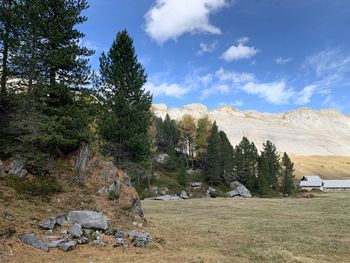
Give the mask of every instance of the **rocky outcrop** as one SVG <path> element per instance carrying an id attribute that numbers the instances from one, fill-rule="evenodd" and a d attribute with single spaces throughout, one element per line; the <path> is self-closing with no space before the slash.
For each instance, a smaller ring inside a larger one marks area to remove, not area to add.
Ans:
<path id="1" fill-rule="evenodd" d="M 82 210 L 80 211 L 70 211 L 67 216 L 67 220 L 73 222 L 77 223 L 84 228 L 92 229 L 96 229 L 107 230 L 108 228 L 107 217 L 101 213 L 100 213 L 93 211 Z"/>
<path id="2" fill-rule="evenodd" d="M 20 157 L 16 157 L 12 162 L 10 166 L 9 173 L 18 177 L 24 177 L 26 176 L 28 172 L 25 168 L 25 165 L 23 161 Z"/>
<path id="3" fill-rule="evenodd" d="M 251 198 L 252 196 L 249 190 L 242 184 L 237 181 L 235 181 L 231 183 L 230 186 L 233 190 L 227 193 L 227 196 L 231 197 L 240 196 L 246 198 Z"/>
<path id="4" fill-rule="evenodd" d="M 198 104 L 187 105 L 181 108 L 168 108 L 163 104 L 152 105 L 152 109 L 156 116 L 164 118 L 167 113 L 172 119 L 179 120 L 187 113 L 197 119 L 206 116 L 211 120 L 217 122 L 218 127 L 226 133 L 232 145 L 237 145 L 244 135 L 255 144 L 260 151 L 263 143 L 269 140 L 276 144 L 277 149 L 282 152 L 299 155 L 317 155 L 350 156 L 350 118 L 334 110 L 322 110 L 318 111 L 307 108 L 303 108 L 289 112 L 273 114 L 274 113 L 261 113 L 254 111 L 242 111 L 226 106 L 221 107 L 213 110 L 208 110 L 204 105 Z"/>

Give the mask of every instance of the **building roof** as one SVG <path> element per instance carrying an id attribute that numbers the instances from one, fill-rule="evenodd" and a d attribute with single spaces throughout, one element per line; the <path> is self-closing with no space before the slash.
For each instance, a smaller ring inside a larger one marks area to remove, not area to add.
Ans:
<path id="1" fill-rule="evenodd" d="M 318 176 L 303 176 L 302 180 L 301 178 L 300 186 L 303 187 L 321 187 L 322 185 L 322 181 L 320 177 Z"/>
<path id="2" fill-rule="evenodd" d="M 328 188 L 350 188 L 350 180 L 323 180 L 323 187 Z"/>

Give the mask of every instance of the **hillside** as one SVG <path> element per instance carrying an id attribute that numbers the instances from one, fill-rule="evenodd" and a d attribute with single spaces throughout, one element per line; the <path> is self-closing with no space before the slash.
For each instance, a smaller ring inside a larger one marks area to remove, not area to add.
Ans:
<path id="1" fill-rule="evenodd" d="M 242 111 L 226 106 L 221 107 L 213 110 L 208 110 L 203 104 L 193 104 L 187 105 L 182 108 L 168 108 L 163 104 L 157 104 L 152 107 L 154 113 L 158 116 L 163 118 L 168 113 L 172 119 L 179 120 L 183 115 L 189 114 L 195 118 L 199 118 L 206 115 L 212 120 L 217 122 L 218 127 L 226 133 L 232 145 L 237 145 L 244 135 L 250 140 L 254 141 L 258 149 L 261 149 L 262 143 L 268 140 L 272 141 L 276 146 L 278 150 L 282 152 L 286 151 L 290 154 L 298 155 L 345 156 L 350 156 L 350 118 L 342 114 L 335 110 L 322 110 L 318 111 L 307 108 L 303 108 L 288 112 L 275 114 L 269 113 L 262 113 L 254 111 Z"/>

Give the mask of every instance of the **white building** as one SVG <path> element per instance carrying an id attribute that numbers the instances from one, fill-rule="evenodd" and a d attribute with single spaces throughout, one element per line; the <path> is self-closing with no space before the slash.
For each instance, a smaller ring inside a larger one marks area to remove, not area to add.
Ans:
<path id="1" fill-rule="evenodd" d="M 300 185 L 301 189 L 310 190 L 314 189 L 318 189 L 325 192 L 346 191 L 350 191 L 350 180 L 323 180 L 318 176 L 303 176 L 300 182 Z"/>

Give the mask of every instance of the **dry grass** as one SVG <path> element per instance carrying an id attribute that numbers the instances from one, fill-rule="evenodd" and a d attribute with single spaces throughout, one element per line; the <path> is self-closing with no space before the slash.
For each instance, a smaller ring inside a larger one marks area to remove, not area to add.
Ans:
<path id="1" fill-rule="evenodd" d="M 191 262 L 195 263 L 204 262 L 337 262 L 350 262 L 350 193 L 332 193 L 327 194 L 319 194 L 316 198 L 308 199 L 201 199 L 169 202 L 143 201 L 146 216 L 149 220 L 149 226 L 140 231 L 150 231 L 154 236 L 157 231 L 166 240 L 162 243 L 153 242 L 146 248 L 131 248 L 124 252 L 120 247 L 114 249 L 109 247 L 97 248 L 90 245 L 83 246 L 72 252 L 66 253 L 54 249 L 48 254 L 22 244 L 14 237 L 7 243 L 6 252 L 7 256 L 2 258 L 4 262 L 104 262 Z M 44 211 L 48 207 L 44 207 L 38 211 L 32 211 L 34 216 L 40 211 Z"/>
<path id="2" fill-rule="evenodd" d="M 298 179 L 305 175 L 320 175 L 322 179 L 350 179 L 350 157 L 330 156 L 290 156 L 295 164 L 296 176 Z"/>

